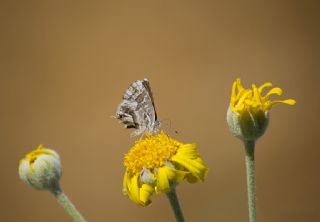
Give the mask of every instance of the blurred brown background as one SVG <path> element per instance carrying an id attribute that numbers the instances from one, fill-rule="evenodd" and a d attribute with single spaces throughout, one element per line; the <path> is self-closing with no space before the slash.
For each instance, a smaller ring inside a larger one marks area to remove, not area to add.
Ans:
<path id="1" fill-rule="evenodd" d="M 125 130 L 112 118 L 125 90 L 134 80 L 148 78 L 151 82 L 159 118 L 171 121 L 172 128 L 179 131 L 179 135 L 170 134 L 183 142 L 196 142 L 210 172 L 205 183 L 192 185 L 184 183 L 179 186 L 178 190 L 187 221 L 248 222 L 244 152 L 241 142 L 229 133 L 225 119 L 232 82 L 239 75 L 247 87 L 252 83 L 260 84 L 270 81 L 284 90 L 283 98 L 295 98 L 298 103 L 294 107 L 279 105 L 272 110 L 271 122 L 267 133 L 258 141 L 256 155 L 257 167 L 258 222 L 311 222 L 320 221 L 319 134 L 319 118 L 320 98 L 319 87 L 320 29 L 319 8 L 315 1 L 147 1 L 0 1 L 1 44 L 0 57 L 1 137 L 0 160 L 0 222 L 27 221 L 72 221 L 48 192 L 35 191 L 20 181 L 17 171 L 18 161 L 28 152 L 41 143 L 58 151 L 62 157 L 64 172 L 61 183 L 70 198 L 89 221 L 152 221 L 157 222 L 174 221 L 171 211 L 164 195 L 153 196 L 153 205 L 146 208 L 136 206 L 122 194 L 123 156 L 134 143 L 129 130 Z"/>

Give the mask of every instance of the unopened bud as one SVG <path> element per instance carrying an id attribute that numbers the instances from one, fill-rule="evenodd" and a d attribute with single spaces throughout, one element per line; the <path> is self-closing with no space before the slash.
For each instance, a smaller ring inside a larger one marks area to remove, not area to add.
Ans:
<path id="1" fill-rule="evenodd" d="M 19 175 L 22 180 L 33 188 L 41 190 L 49 190 L 53 191 L 59 188 L 59 180 L 62 174 L 62 169 L 59 154 L 53 150 L 44 148 L 40 144 L 37 149 L 34 150 L 29 153 L 20 161 L 19 166 Z"/>

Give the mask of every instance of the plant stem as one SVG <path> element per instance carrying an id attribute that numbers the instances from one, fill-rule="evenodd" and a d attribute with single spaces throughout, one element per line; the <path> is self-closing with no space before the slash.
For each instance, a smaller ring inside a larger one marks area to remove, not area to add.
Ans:
<path id="1" fill-rule="evenodd" d="M 69 199 L 60 188 L 53 190 L 52 192 L 53 194 L 56 198 L 58 202 L 67 212 L 73 219 L 76 222 L 86 222 L 86 221 L 80 213 Z"/>
<path id="2" fill-rule="evenodd" d="M 167 193 L 166 194 L 167 196 L 171 205 L 171 207 L 173 211 L 177 222 L 185 222 L 182 210 L 180 206 L 178 198 L 175 187 L 174 187 Z"/>
<path id="3" fill-rule="evenodd" d="M 245 157 L 246 163 L 247 183 L 248 198 L 249 214 L 250 222 L 256 222 L 256 189 L 255 168 L 255 161 L 254 157 L 255 145 L 255 141 L 244 141 L 245 148 L 246 152 L 246 159 Z"/>

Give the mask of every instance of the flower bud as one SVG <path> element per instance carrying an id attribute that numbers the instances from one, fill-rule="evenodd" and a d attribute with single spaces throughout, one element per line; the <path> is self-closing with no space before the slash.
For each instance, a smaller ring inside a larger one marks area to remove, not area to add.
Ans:
<path id="1" fill-rule="evenodd" d="M 271 89 L 264 95 L 262 95 L 263 90 L 268 87 L 272 87 L 272 84 L 268 82 L 257 88 L 253 83 L 252 85 L 252 89 L 245 89 L 242 84 L 239 78 L 233 83 L 231 96 L 230 103 L 227 113 L 227 120 L 230 131 L 237 137 L 245 141 L 254 141 L 263 135 L 268 126 L 269 120 L 269 112 L 273 106 L 281 103 L 284 104 L 293 105 L 297 102 L 292 99 L 271 101 L 270 96 L 273 95 L 282 95 L 282 89 L 277 87 Z"/>
<path id="2" fill-rule="evenodd" d="M 227 122 L 230 130 L 233 135 L 245 141 L 254 141 L 263 135 L 265 131 L 267 128 L 269 120 L 269 115 L 267 111 L 264 111 L 260 110 L 254 113 L 251 113 L 251 112 L 247 110 L 240 114 L 237 112 L 233 112 L 229 106 L 227 113 Z"/>
<path id="3" fill-rule="evenodd" d="M 59 188 L 59 180 L 62 174 L 62 169 L 59 154 L 53 150 L 44 148 L 40 144 L 37 149 L 34 150 L 29 153 L 20 161 L 19 166 L 19 175 L 22 180 L 33 188 L 41 190 L 48 190 L 53 191 Z"/>

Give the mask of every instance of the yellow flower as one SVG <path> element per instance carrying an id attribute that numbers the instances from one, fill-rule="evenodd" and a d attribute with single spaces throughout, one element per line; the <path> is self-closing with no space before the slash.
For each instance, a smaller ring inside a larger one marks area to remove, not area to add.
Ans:
<path id="1" fill-rule="evenodd" d="M 56 189 L 59 185 L 59 180 L 62 173 L 62 169 L 59 155 L 53 150 L 44 148 L 40 144 L 36 149 L 27 154 L 19 163 L 19 175 L 21 179 L 32 187 L 36 189 L 46 189 L 51 190 Z"/>
<path id="2" fill-rule="evenodd" d="M 158 135 L 147 134 L 145 138 L 138 141 L 125 156 L 124 163 L 126 170 L 123 183 L 124 191 L 132 201 L 141 206 L 148 206 L 151 202 L 150 197 L 154 192 L 159 193 L 167 193 L 174 186 L 186 178 L 189 183 L 194 183 L 199 181 L 203 181 L 207 174 L 208 170 L 197 151 L 196 144 L 184 144 L 169 137 L 168 135 L 161 131 Z"/>
<path id="3" fill-rule="evenodd" d="M 293 99 L 281 100 L 271 101 L 269 97 L 274 94 L 278 95 L 282 95 L 282 89 L 277 87 L 270 89 L 263 97 L 261 94 L 264 88 L 273 86 L 270 82 L 265 83 L 261 86 L 258 89 L 255 84 L 252 84 L 252 89 L 245 89 L 242 85 L 240 78 L 233 82 L 230 105 L 233 112 L 237 112 L 241 114 L 241 113 L 245 111 L 249 111 L 254 112 L 260 110 L 267 111 L 271 109 L 275 105 L 281 103 L 293 105 L 297 102 Z"/>
<path id="4" fill-rule="evenodd" d="M 273 86 L 269 81 L 257 88 L 255 84 L 252 84 L 252 89 L 245 89 L 242 85 L 241 80 L 238 78 L 233 84 L 229 109 L 228 110 L 227 119 L 231 132 L 236 136 L 244 140 L 254 140 L 263 135 L 267 127 L 269 119 L 269 111 L 274 105 L 282 103 L 290 105 L 294 105 L 296 101 L 292 99 L 270 101 L 270 95 L 282 95 L 282 89 L 277 87 L 270 89 L 266 94 L 262 95 L 263 90 L 268 87 Z"/>

